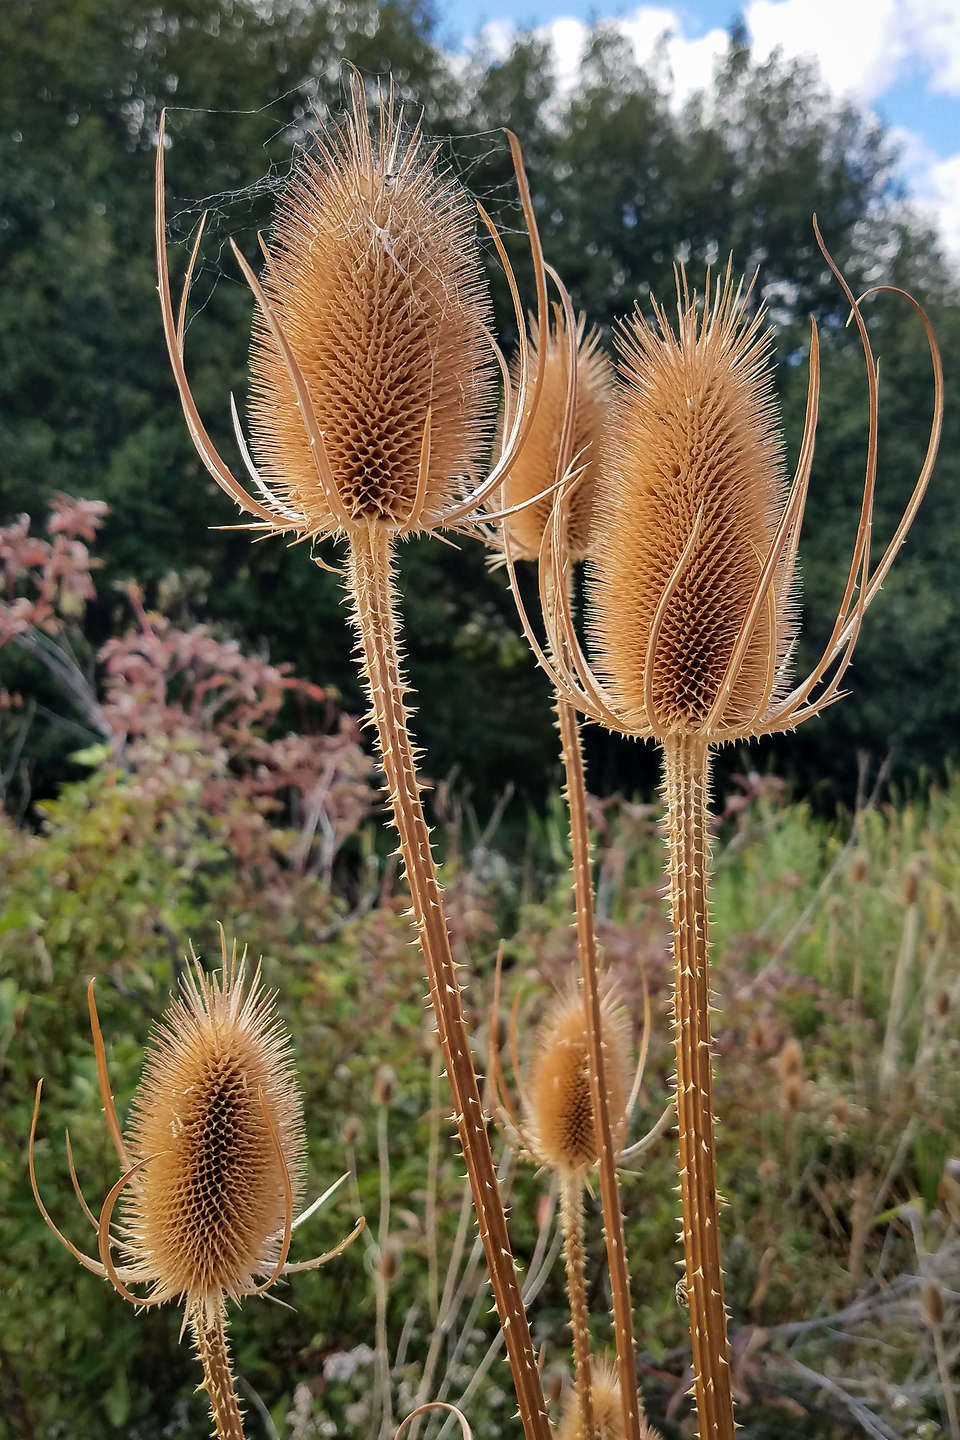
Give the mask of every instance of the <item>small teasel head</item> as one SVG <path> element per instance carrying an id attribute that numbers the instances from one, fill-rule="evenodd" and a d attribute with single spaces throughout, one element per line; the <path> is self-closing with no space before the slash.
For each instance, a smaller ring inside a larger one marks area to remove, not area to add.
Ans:
<path id="1" fill-rule="evenodd" d="M 597 1162 L 599 1153 L 590 1087 L 589 1041 L 583 996 L 576 987 L 553 998 L 537 1031 L 527 1085 L 524 1090 L 525 1134 L 535 1160 L 564 1177 L 581 1175 Z M 608 1105 L 614 1149 L 620 1149 L 626 1133 L 632 1076 L 629 1016 L 608 987 L 601 996 L 600 1016 Z"/>
<path id="2" fill-rule="evenodd" d="M 294 1205 L 302 1193 L 305 1145 L 302 1105 L 293 1067 L 289 1036 L 276 1014 L 274 999 L 262 989 L 259 972 L 248 978 L 244 959 L 208 977 L 194 956 L 181 988 L 152 1038 L 133 1108 L 128 1138 L 132 1159 L 144 1167 L 126 1191 L 121 1212 L 126 1244 L 157 1302 L 185 1296 L 188 1309 L 212 1309 L 226 1294 L 235 1300 L 259 1287 L 255 1276 L 271 1273 L 279 1257 L 289 1193 Z"/>
<path id="3" fill-rule="evenodd" d="M 594 1360 L 591 1366 L 591 1398 L 593 1413 L 593 1434 L 596 1440 L 624 1440 L 625 1432 L 620 1386 L 616 1362 L 610 1359 Z M 580 1411 L 579 1396 L 572 1386 L 568 1391 L 556 1435 L 558 1440 L 587 1440 L 587 1431 L 583 1424 Z M 640 1440 L 660 1440 L 659 1433 L 641 1417 L 640 1423 Z"/>
<path id="4" fill-rule="evenodd" d="M 706 290 L 701 307 L 683 279 L 678 280 L 678 324 L 675 332 L 662 308 L 655 306 L 656 329 L 637 312 L 622 324 L 618 337 L 621 385 L 606 447 L 606 461 L 597 494 L 596 540 L 588 569 L 592 632 L 598 657 L 598 672 L 618 711 L 648 725 L 658 736 L 701 732 L 710 718 L 765 556 L 770 548 L 784 496 L 783 451 L 770 365 L 772 337 L 760 310 L 751 315 L 742 285 L 735 285 L 729 271 Z M 768 602 L 752 632 L 717 724 L 745 729 L 770 698 L 795 634 L 789 567 L 784 563 L 772 580 Z"/>
<path id="5" fill-rule="evenodd" d="M 180 988 L 151 1037 L 125 1135 L 116 1113 L 92 980 L 87 989 L 100 1092 L 107 1126 L 123 1173 L 107 1194 L 97 1219 L 82 1197 L 67 1136 L 67 1155 L 74 1189 L 97 1235 L 99 1261 L 87 1256 L 61 1233 L 42 1201 L 37 1184 L 34 1149 L 42 1082 L 37 1087 L 28 1151 L 31 1186 L 43 1219 L 60 1242 L 87 1269 L 111 1282 L 123 1297 L 141 1309 L 178 1299 L 199 1336 L 223 1323 L 224 1299 L 264 1293 L 282 1274 L 318 1267 L 342 1252 L 363 1229 L 363 1220 L 330 1252 L 313 1260 L 287 1264 L 295 1206 L 303 1188 L 305 1149 L 303 1110 L 288 1033 L 276 1011 L 275 998 L 262 988 L 259 966 L 251 977 L 235 943 L 230 954 L 221 928 L 221 970 L 207 975 L 192 949 Z M 335 1193 L 344 1175 L 304 1212 L 305 1219 Z M 147 1293 L 132 1292 L 130 1285 L 147 1285 Z M 110 1228 L 119 1206 L 117 1232 Z"/>
<path id="6" fill-rule="evenodd" d="M 537 560 L 551 518 L 557 482 L 570 464 L 580 475 L 566 509 L 564 543 L 571 560 L 583 560 L 587 553 L 602 433 L 613 392 L 613 367 L 600 346 L 600 333 L 595 326 L 588 330 L 583 313 L 577 318 L 575 332 L 575 365 L 571 367 L 571 336 L 566 310 L 558 304 L 541 355 L 532 316 L 525 342 L 529 374 L 543 377 L 539 400 L 526 445 L 502 486 L 501 498 L 505 510 L 523 506 L 504 521 L 514 558 Z M 513 362 L 513 381 L 518 392 L 521 378 L 519 355 Z M 525 411 L 531 414 L 533 397 L 529 391 Z M 571 369 L 576 369 L 571 396 Z"/>

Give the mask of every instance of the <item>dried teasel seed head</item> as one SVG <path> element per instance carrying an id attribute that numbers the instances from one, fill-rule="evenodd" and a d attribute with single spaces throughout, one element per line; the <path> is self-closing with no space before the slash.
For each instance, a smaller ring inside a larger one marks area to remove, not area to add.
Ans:
<path id="1" fill-rule="evenodd" d="M 728 268 L 725 279 L 709 286 L 701 311 L 684 278 L 678 284 L 678 330 L 675 334 L 662 308 L 654 306 L 658 330 L 648 326 L 638 312 L 623 323 L 617 339 L 622 382 L 606 437 L 589 566 L 590 623 L 599 675 L 627 727 L 656 736 L 748 733 L 780 684 L 795 631 L 789 564 L 780 563 L 718 716 L 710 718 L 784 504 L 783 450 L 770 368 L 771 336 L 761 309 L 751 317 L 741 285 L 735 286 Z"/>
<path id="2" fill-rule="evenodd" d="M 399 1272 L 402 1261 L 404 1248 L 402 1242 L 397 1237 L 390 1237 L 377 1259 L 377 1267 L 380 1274 L 387 1283 L 391 1283 L 396 1277 Z"/>
<path id="3" fill-rule="evenodd" d="M 804 1066 L 803 1051 L 801 1045 L 794 1037 L 784 1044 L 778 1059 L 778 1066 L 781 1080 L 785 1082 L 789 1077 L 803 1076 Z"/>
<path id="4" fill-rule="evenodd" d="M 921 855 L 914 857 L 908 864 L 904 873 L 903 886 L 903 903 L 907 906 L 915 904 L 918 899 L 920 882 L 925 872 L 926 866 L 926 858 Z"/>
<path id="5" fill-rule="evenodd" d="M 396 1079 L 394 1070 L 389 1065 L 381 1065 L 375 1073 L 373 1088 L 373 1102 L 379 1107 L 389 1106 L 392 1102 L 395 1094 L 395 1085 Z"/>
<path id="6" fill-rule="evenodd" d="M 295 1201 L 301 1191 L 305 1149 L 302 1107 L 293 1067 L 288 1034 L 276 1014 L 273 997 L 263 991 L 258 970 L 248 982 L 243 961 L 208 977 L 194 956 L 181 988 L 159 1025 L 147 1052 L 142 1080 L 134 1100 L 128 1142 L 133 1161 L 148 1161 L 123 1193 L 124 1247 L 132 1258 L 128 1277 L 153 1282 L 152 1301 L 185 1298 L 188 1314 L 214 1322 L 225 1293 L 235 1300 L 256 1288 L 256 1276 L 270 1273 L 279 1255 L 284 1224 L 286 1171 Z"/>
<path id="7" fill-rule="evenodd" d="M 596 1440 L 624 1440 L 625 1430 L 619 1380 L 615 1361 L 607 1359 L 593 1361 L 591 1365 L 591 1395 L 594 1423 L 593 1434 Z M 556 1433 L 557 1440 L 586 1440 L 587 1431 L 582 1422 L 578 1395 L 572 1387 L 568 1392 L 560 1423 Z M 639 1431 L 641 1440 L 660 1440 L 658 1432 L 641 1417 Z"/>
<path id="8" fill-rule="evenodd" d="M 565 420 L 570 363 L 567 321 L 563 310 L 558 306 L 544 346 L 542 391 L 527 443 L 501 489 L 504 509 L 542 497 L 507 519 L 511 547 L 517 558 L 535 560 L 539 556 L 545 528 L 550 521 L 555 494 L 543 494 L 554 486 Z M 587 331 L 585 315 L 579 315 L 576 334 L 577 370 L 571 456 L 582 474 L 569 505 L 565 543 L 572 560 L 582 560 L 587 555 L 601 436 L 613 393 L 613 372 L 611 363 L 600 347 L 600 332 L 594 327 Z M 537 376 L 541 363 L 535 337 L 526 339 L 530 375 Z M 520 363 L 517 355 L 512 365 L 515 390 L 519 391 Z M 533 400 L 531 388 L 524 413 L 529 413 Z"/>
<path id="9" fill-rule="evenodd" d="M 944 1018 L 949 1014 L 952 1007 L 951 994 L 945 989 L 941 988 L 937 993 L 935 1000 L 935 1007 L 936 1013 L 939 1018 Z"/>
<path id="10" fill-rule="evenodd" d="M 801 1109 L 804 1097 L 805 1083 L 802 1075 L 791 1074 L 783 1081 L 781 1098 L 784 1108 L 791 1113 Z"/>
<path id="11" fill-rule="evenodd" d="M 537 1030 L 530 1076 L 526 1092 L 528 1132 L 537 1161 L 562 1175 L 580 1174 L 597 1162 L 598 1154 L 589 1077 L 589 1046 L 583 998 L 578 988 L 556 995 Z M 630 1029 L 628 1014 L 609 989 L 601 996 L 600 1015 L 611 1131 L 615 1150 L 621 1146 L 627 1121 L 627 1103 L 631 1084 Z"/>
<path id="12" fill-rule="evenodd" d="M 476 237 L 476 210 L 454 178 L 436 168 L 436 150 L 426 146 L 417 127 L 407 130 L 391 96 L 382 99 L 371 132 L 363 83 L 356 77 L 352 86 L 352 112 L 340 128 L 330 124 L 316 136 L 316 154 L 302 154 L 277 209 L 262 286 L 303 374 L 347 524 L 380 524 L 396 532 L 417 516 L 418 528 L 429 528 L 459 498 L 492 432 L 497 397 L 487 328 L 491 321 L 489 296 Z M 338 527 L 283 356 L 261 312 L 252 338 L 250 420 L 254 455 L 263 479 L 307 534 L 325 534 Z M 426 433 L 430 439 L 427 472 L 421 489 L 420 473 Z"/>
<path id="13" fill-rule="evenodd" d="M 347 1116 L 341 1128 L 340 1135 L 341 1142 L 348 1147 L 352 1147 L 356 1145 L 362 1134 L 362 1123 L 359 1117 L 355 1115 Z"/>
<path id="14" fill-rule="evenodd" d="M 942 1326 L 944 1321 L 944 1305 L 942 1292 L 940 1286 L 934 1282 L 930 1282 L 923 1286 L 922 1299 L 925 1323 L 932 1329 L 936 1329 Z"/>
<path id="15" fill-rule="evenodd" d="M 869 857 L 866 851 L 859 849 L 852 854 L 850 865 L 850 879 L 852 883 L 859 886 L 865 883 L 868 877 L 869 865 Z"/>

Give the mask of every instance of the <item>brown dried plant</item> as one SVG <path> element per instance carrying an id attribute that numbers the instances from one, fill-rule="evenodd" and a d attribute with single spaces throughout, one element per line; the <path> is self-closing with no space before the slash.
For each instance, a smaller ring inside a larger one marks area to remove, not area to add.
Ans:
<path id="1" fill-rule="evenodd" d="M 217 1436 L 224 1440 L 244 1440 L 226 1337 L 226 1300 L 265 1294 L 282 1276 L 319 1267 L 341 1253 L 361 1233 L 363 1220 L 332 1250 L 310 1261 L 288 1263 L 291 1233 L 333 1193 L 334 1186 L 296 1219 L 293 1212 L 303 1189 L 305 1142 L 302 1107 L 288 1034 L 276 1013 L 274 997 L 262 989 L 259 967 L 248 983 L 244 953 L 238 960 L 235 941 L 229 958 L 221 929 L 222 971 L 208 978 L 194 952 L 181 989 L 153 1034 L 125 1137 L 116 1113 L 91 979 L 88 1000 L 100 1092 L 109 1133 L 123 1171 L 95 1216 L 85 1202 L 74 1167 L 68 1131 L 65 1142 L 74 1192 L 97 1237 L 99 1261 L 85 1254 L 61 1233 L 41 1200 L 36 1178 L 34 1149 L 42 1086 L 38 1081 L 29 1141 L 29 1168 L 34 1197 L 46 1224 L 65 1248 L 89 1271 L 111 1282 L 120 1295 L 141 1310 L 176 1300 L 185 1306 L 182 1331 L 189 1327 L 200 1361 Z M 118 1201 L 122 1206 L 119 1234 L 110 1229 Z M 133 1292 L 130 1285 L 149 1285 L 145 1295 Z"/>
<path id="2" fill-rule="evenodd" d="M 573 562 L 586 556 L 596 486 L 597 464 L 613 392 L 612 366 L 599 346 L 599 331 L 587 331 L 584 315 L 575 320 L 568 301 L 555 308 L 554 321 L 542 346 L 531 332 L 513 363 L 518 377 L 523 364 L 542 381 L 540 403 L 531 432 L 531 440 L 504 481 L 503 497 L 510 514 L 504 518 L 500 552 L 512 565 L 515 558 L 538 560 L 549 536 L 554 487 L 568 475 L 577 477 L 564 525 L 563 548 Z M 612 1297 L 625 1438 L 640 1440 L 643 1412 L 634 1381 L 636 1367 L 627 1252 L 616 1165 L 616 1150 L 608 1108 L 605 1052 L 602 1035 L 599 978 L 601 958 L 596 936 L 592 869 L 582 748 L 576 708 L 559 692 L 556 701 L 567 806 L 570 819 L 573 886 L 582 995 L 590 1057 L 589 1075 L 597 1136 L 605 1239 Z M 578 1367 L 578 1392 L 588 1436 L 592 1433 L 589 1364 Z"/>
<path id="3" fill-rule="evenodd" d="M 467 1031 L 409 728 L 394 563 L 397 538 L 438 528 L 469 531 L 504 512 L 482 513 L 529 440 L 543 383 L 537 376 L 531 397 L 525 360 L 515 397 L 508 368 L 489 331 L 490 314 L 469 199 L 424 145 L 419 123 L 407 132 L 391 90 L 380 97 L 371 131 L 363 82 L 353 75 L 350 113 L 341 124 L 322 127 L 279 207 L 262 284 L 237 251 L 237 260 L 259 304 L 252 349 L 251 423 L 259 469 L 253 464 L 233 405 L 237 441 L 254 489 L 244 489 L 216 451 L 199 416 L 184 369 L 184 330 L 190 283 L 201 237 L 197 235 L 177 316 L 173 308 L 165 252 L 162 122 L 156 182 L 158 279 L 168 351 L 191 436 L 209 472 L 261 530 L 310 540 L 313 550 L 326 538 L 345 538 L 348 548 L 345 581 L 407 877 L 458 1129 L 527 1440 L 547 1440 L 549 1430 L 540 1379 L 516 1273 Z M 538 336 L 542 347 L 546 326 L 546 276 L 518 141 L 508 132 L 536 273 Z M 503 381 L 510 422 L 499 461 L 478 484 L 484 437 L 493 433 L 496 401 L 492 355 Z M 500 235 L 479 208 L 505 268 L 519 327 L 523 328 L 522 304 Z"/>
<path id="4" fill-rule="evenodd" d="M 790 729 L 836 701 L 863 622 L 917 511 L 932 472 L 942 421 L 942 369 L 934 336 L 923 309 L 904 291 L 875 287 L 902 296 L 918 314 L 927 336 L 934 373 L 933 416 L 926 456 L 904 512 L 881 559 L 871 567 L 871 532 L 877 464 L 878 376 L 860 305 L 826 251 L 814 220 L 818 243 L 852 310 L 866 363 L 869 425 L 865 476 L 859 522 L 841 604 L 827 646 L 809 676 L 791 688 L 787 677 L 797 629 L 794 586 L 799 537 L 812 463 L 820 386 L 817 326 L 813 323 L 807 410 L 797 469 L 790 487 L 784 486 L 779 425 L 771 390 L 770 341 L 762 307 L 750 313 L 748 292 L 727 273 L 707 285 L 702 305 L 678 275 L 677 332 L 654 302 L 655 330 L 637 313 L 620 327 L 620 392 L 605 441 L 588 566 L 588 629 L 596 662 L 591 668 L 574 626 L 569 595 L 568 518 L 575 476 L 559 491 L 541 551 L 540 587 L 548 644 L 541 647 L 523 610 L 508 544 L 507 565 L 527 635 L 559 694 L 590 717 L 621 733 L 657 740 L 664 749 L 669 886 L 674 936 L 676 1086 L 686 1294 L 689 1301 L 696 1401 L 701 1436 L 732 1440 L 734 1428 L 716 1183 L 710 1018 L 707 813 L 711 750 L 718 743 Z"/>
<path id="5" fill-rule="evenodd" d="M 615 1435 L 627 1437 L 634 1422 L 641 1440 L 657 1440 L 657 1433 L 648 1426 L 636 1381 L 636 1358 L 631 1345 L 626 1366 L 622 1365 L 621 1332 L 616 1328 L 618 1383 L 608 1386 L 598 1411 L 592 1392 L 598 1365 L 591 1354 L 585 1259 L 583 1192 L 590 1171 L 603 1162 L 594 1083 L 594 1054 L 598 1047 L 602 1058 L 604 1117 L 614 1170 L 620 1161 L 640 1154 L 662 1131 L 662 1120 L 642 1139 L 625 1149 L 626 1136 L 642 1079 L 650 1037 L 650 1004 L 645 987 L 643 1039 L 635 1072 L 630 1063 L 630 1018 L 608 977 L 598 986 L 596 1023 L 592 1020 L 581 989 L 575 985 L 553 996 L 535 1034 L 528 1074 L 524 1080 L 519 1062 L 516 1032 L 520 992 L 516 995 L 509 1030 L 509 1042 L 521 1104 L 519 1110 L 511 1103 L 504 1078 L 497 1039 L 502 949 L 498 958 L 491 1015 L 489 1067 L 496 1119 L 507 1140 L 553 1176 L 558 1187 L 575 1369 L 576 1410 L 585 1438 L 603 1436 L 608 1396 L 615 1396 L 617 1411 Z M 621 1386 L 625 1377 L 634 1392 L 631 1404 L 623 1405 Z"/>

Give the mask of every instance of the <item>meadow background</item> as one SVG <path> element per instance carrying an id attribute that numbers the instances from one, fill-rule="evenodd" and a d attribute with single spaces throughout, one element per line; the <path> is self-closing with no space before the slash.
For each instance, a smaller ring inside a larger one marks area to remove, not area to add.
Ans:
<path id="1" fill-rule="evenodd" d="M 94 973 L 121 1114 L 135 1087 L 143 1044 L 177 977 L 187 939 L 212 957 L 218 919 L 260 953 L 297 1041 L 317 1192 L 350 1166 L 357 1181 L 311 1224 L 302 1254 L 327 1248 L 363 1209 L 376 1217 L 386 1147 L 392 1200 L 388 1327 L 399 1404 L 414 1395 L 458 1225 L 462 1188 L 439 1099 L 420 968 L 386 835 L 339 586 L 296 551 L 221 529 L 236 517 L 190 449 L 162 344 L 152 256 L 152 160 L 159 108 L 169 104 L 168 204 L 174 264 L 203 208 L 212 210 L 187 346 L 194 391 L 216 439 L 232 455 L 226 394 L 244 395 L 250 302 L 225 249 L 231 234 L 250 256 L 313 104 L 340 103 L 343 59 L 398 79 L 455 168 L 508 230 L 518 225 L 502 124 L 522 137 L 548 258 L 604 334 L 633 301 L 670 294 L 674 258 L 756 268 L 778 329 L 779 386 L 793 449 L 802 424 L 808 315 L 822 325 L 823 410 L 802 554 L 805 670 L 838 602 L 862 484 L 866 405 L 862 363 L 812 238 L 811 211 L 856 291 L 879 279 L 911 288 L 933 315 L 949 380 L 960 345 L 958 275 L 899 184 L 895 143 L 876 120 L 829 95 L 813 66 L 777 57 L 758 63 L 736 24 L 711 86 L 676 109 L 655 70 L 641 71 L 613 28 L 595 28 L 574 90 L 559 91 L 543 40 L 521 33 L 507 53 L 450 57 L 429 9 L 413 4 L 259 5 L 221 0 L 8 0 L 0 15 L 0 1437 L 204 1435 L 196 1372 L 168 1312 L 139 1317 L 69 1259 L 41 1225 L 25 1182 L 25 1144 L 36 1077 L 47 1077 L 38 1161 L 46 1202 L 78 1243 L 85 1232 L 62 1152 L 65 1123 L 91 1205 L 115 1179 L 99 1108 L 83 990 Z M 716 898 L 720 1151 L 740 1417 L 749 1437 L 949 1434 L 943 1368 L 958 1376 L 960 782 L 953 777 L 960 717 L 958 419 L 949 404 L 938 475 L 859 646 L 850 699 L 794 736 L 722 755 L 717 772 Z M 468 967 L 481 1057 L 497 942 L 506 939 L 507 1003 L 522 982 L 521 1050 L 538 1006 L 572 963 L 563 815 L 548 690 L 521 638 L 509 595 L 477 544 L 406 546 L 403 579 L 409 658 L 459 956 Z M 376 1252 L 362 1241 L 330 1269 L 299 1277 L 286 1296 L 298 1313 L 248 1303 L 234 1325 L 238 1363 L 263 1435 L 369 1435 Z M 640 967 L 651 989 L 653 1029 L 637 1131 L 656 1121 L 668 1097 L 667 946 L 653 752 L 588 731 L 603 942 L 640 1014 Z M 626 1190 L 642 1383 L 665 1436 L 687 1434 L 685 1315 L 675 1299 L 673 1148 L 665 1136 Z M 882 299 L 868 315 L 881 366 L 881 462 L 876 543 L 882 547 L 921 461 L 930 411 L 929 359 L 909 310 Z M 474 1267 L 444 1337 L 438 1371 L 456 1399 L 487 1347 L 487 1303 Z M 513 1164 L 514 1231 L 522 1259 L 550 1252 L 551 1203 L 540 1180 Z M 478 1437 L 512 1434 L 505 1370 L 494 1368 L 469 1410 Z M 561 1278 L 553 1267 L 533 1314 L 551 1366 L 565 1355 Z M 487 247 L 503 343 L 516 339 L 491 247 Z M 374 1101 L 375 1073 L 387 1064 L 397 1076 L 389 1107 Z M 512 241 L 522 285 L 530 290 L 522 244 Z"/>

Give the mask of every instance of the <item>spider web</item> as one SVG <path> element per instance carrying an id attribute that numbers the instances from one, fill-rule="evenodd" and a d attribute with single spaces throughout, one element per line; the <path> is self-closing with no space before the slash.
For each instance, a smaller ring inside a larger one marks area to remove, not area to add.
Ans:
<path id="1" fill-rule="evenodd" d="M 202 217 L 206 216 L 205 231 L 193 279 L 187 330 L 211 303 L 221 285 L 245 285 L 230 249 L 231 237 L 243 246 L 258 228 L 267 233 L 275 205 L 289 181 L 300 154 L 311 152 L 313 135 L 331 123 L 336 124 L 349 107 L 346 74 L 341 75 L 341 103 L 332 106 L 324 100 L 320 80 L 311 80 L 290 88 L 263 107 L 239 110 L 168 105 L 165 164 L 166 234 L 169 267 L 175 295 Z M 230 116 L 263 117 L 265 129 L 257 152 L 251 152 L 251 165 L 255 167 L 258 152 L 263 163 L 259 174 L 243 185 L 190 198 L 176 195 L 177 117 L 207 115 L 228 123 Z M 423 129 L 424 153 L 436 150 L 435 168 L 454 177 L 464 189 L 482 202 L 504 238 L 515 235 L 526 241 L 526 232 L 518 222 L 520 208 L 505 135 L 501 129 L 435 134 Z M 398 92 L 396 106 L 402 136 L 411 134 L 422 111 Z M 484 256 L 495 255 L 493 243 L 478 217 L 478 240 Z M 368 109 L 385 90 L 384 82 L 367 81 Z M 510 170 L 511 180 L 491 184 L 489 173 L 495 167 Z M 286 149 L 286 159 L 277 160 L 276 153 Z"/>

